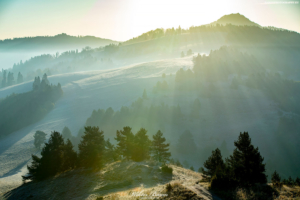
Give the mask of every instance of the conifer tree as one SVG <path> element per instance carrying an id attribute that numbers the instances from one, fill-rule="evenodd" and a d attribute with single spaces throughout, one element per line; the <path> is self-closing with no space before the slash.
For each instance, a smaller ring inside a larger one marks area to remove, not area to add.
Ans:
<path id="1" fill-rule="evenodd" d="M 271 180 L 273 184 L 276 184 L 281 182 L 281 178 L 277 172 L 276 173 L 276 169 L 272 175 Z"/>
<path id="2" fill-rule="evenodd" d="M 34 144 L 36 148 L 40 149 L 41 145 L 45 142 L 46 138 L 46 136 L 47 134 L 42 131 L 36 131 L 35 135 L 34 136 Z"/>
<path id="3" fill-rule="evenodd" d="M 164 136 L 163 138 L 163 134 L 160 130 L 154 135 L 153 136 L 152 147 L 151 151 L 152 150 L 154 160 L 165 163 L 166 161 L 170 160 L 171 153 L 169 151 L 169 144 L 164 142 L 166 142 L 166 140 Z"/>
<path id="4" fill-rule="evenodd" d="M 62 148 L 63 154 L 62 171 L 65 171 L 70 169 L 75 168 L 75 167 L 77 163 L 77 153 L 74 151 L 73 146 L 73 145 L 69 139 L 67 139 L 66 143 Z"/>
<path id="5" fill-rule="evenodd" d="M 124 129 L 122 130 L 117 130 L 116 135 L 115 141 L 116 139 L 117 143 L 118 141 L 116 149 L 119 155 L 120 155 L 127 159 L 131 159 L 132 155 L 134 138 L 134 135 L 131 130 L 133 130 L 129 127 L 127 126 L 122 128 Z"/>
<path id="6" fill-rule="evenodd" d="M 134 148 L 132 152 L 132 158 L 133 160 L 138 162 L 141 161 L 148 159 L 150 156 L 150 150 L 151 142 L 147 134 L 147 130 L 146 130 L 143 128 L 142 128 L 135 134 L 134 139 Z"/>
<path id="7" fill-rule="evenodd" d="M 207 169 L 202 168 L 202 173 L 211 177 L 217 173 L 217 170 L 221 170 L 225 168 L 225 166 L 224 162 L 222 158 L 221 152 L 218 148 L 213 151 L 212 150 L 212 154 L 204 163 L 204 167 Z"/>
<path id="8" fill-rule="evenodd" d="M 29 177 L 31 180 L 40 179 L 46 178 L 55 175 L 62 170 L 63 156 L 63 152 L 64 141 L 61 134 L 58 132 L 54 131 L 50 136 L 48 143 L 45 143 L 45 145 L 42 150 L 41 155 L 43 157 L 39 158 L 33 154 L 32 157 L 32 161 L 33 159 L 31 166 L 27 166 L 30 175 Z M 25 178 L 23 177 L 23 179 L 27 179 Z"/>
<path id="9" fill-rule="evenodd" d="M 82 140 L 78 146 L 79 150 L 79 165 L 85 167 L 89 168 L 98 169 L 102 167 L 104 163 L 104 158 L 105 142 L 104 138 L 103 131 L 99 131 L 99 127 L 93 127 L 87 126 L 89 127 L 85 127 L 85 131 L 83 137 L 82 135 Z"/>
<path id="10" fill-rule="evenodd" d="M 254 147 L 251 143 L 251 139 L 249 136 L 248 132 L 243 132 L 245 133 L 240 133 L 238 140 L 233 143 L 236 147 L 233 153 L 228 160 L 228 163 L 231 170 L 235 179 L 239 185 L 251 185 L 255 183 L 267 183 L 267 178 L 265 174 L 265 164 L 263 163 L 264 159 L 260 154 L 259 149 Z"/>

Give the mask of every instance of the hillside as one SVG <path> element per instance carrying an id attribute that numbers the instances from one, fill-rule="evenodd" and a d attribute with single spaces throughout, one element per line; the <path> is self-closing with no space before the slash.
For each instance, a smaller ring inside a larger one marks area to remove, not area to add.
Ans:
<path id="1" fill-rule="evenodd" d="M 166 183 L 171 183 L 179 191 L 180 195 L 176 195 L 176 199 L 181 195 L 185 199 L 195 199 L 209 200 L 213 199 L 218 200 L 216 196 L 211 194 L 209 191 L 199 184 L 199 181 L 202 180 L 202 174 L 193 171 L 172 165 L 173 170 L 173 174 L 166 174 L 161 171 L 161 167 L 157 163 L 149 161 L 143 162 L 119 161 L 106 165 L 101 171 L 92 172 L 82 169 L 75 170 L 64 173 L 56 177 L 37 182 L 29 182 L 5 194 L 4 195 L 5 199 L 24 199 L 29 198 L 33 200 L 36 199 L 64 199 L 86 199 L 93 200 L 101 196 L 105 199 L 135 199 L 140 195 L 167 194 L 166 187 Z M 165 199 L 172 199 L 172 193 Z"/>
<path id="2" fill-rule="evenodd" d="M 116 44 L 119 42 L 107 39 L 99 38 L 92 36 L 71 36 L 63 33 L 53 36 L 43 36 L 31 37 L 19 38 L 0 40 L 0 51 L 6 52 L 13 51 L 32 51 L 51 50 L 55 50 L 57 51 L 62 49 L 65 50 L 77 49 L 81 50 L 83 48 L 87 46 L 94 48 L 111 44 L 111 43 Z"/>
<path id="3" fill-rule="evenodd" d="M 210 25 L 217 25 L 215 24 L 223 25 L 230 24 L 238 26 L 260 26 L 260 25 L 256 23 L 251 21 L 243 15 L 237 13 L 235 14 L 231 14 L 222 16 L 221 18 L 216 21 L 209 24 Z"/>

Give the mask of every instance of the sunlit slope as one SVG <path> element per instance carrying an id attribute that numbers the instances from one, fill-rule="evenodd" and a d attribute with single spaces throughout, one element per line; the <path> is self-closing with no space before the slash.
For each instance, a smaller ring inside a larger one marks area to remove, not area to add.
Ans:
<path id="1" fill-rule="evenodd" d="M 191 156 L 190 163 L 197 169 L 201 160 L 214 148 L 220 146 L 225 139 L 231 152 L 233 142 L 241 131 L 249 131 L 254 144 L 259 147 L 262 153 L 268 161 L 270 153 L 269 147 L 274 145 L 273 135 L 279 118 L 277 107 L 260 91 L 244 87 L 240 87 L 236 90 L 231 89 L 229 82 L 220 82 L 216 84 L 213 90 L 218 92 L 205 89 L 210 83 L 199 83 L 199 90 L 194 91 L 180 90 L 173 89 L 176 70 L 183 68 L 192 68 L 193 64 L 190 56 L 185 58 L 164 60 L 133 65 L 112 70 L 63 74 L 49 77 L 49 81 L 54 84 L 61 83 L 64 93 L 63 97 L 56 103 L 55 107 L 47 116 L 37 123 L 29 126 L 12 134 L 6 138 L 0 141 L 0 183 L 2 192 L 21 183 L 21 174 L 26 173 L 26 165 L 30 161 L 32 153 L 38 153 L 33 144 L 33 134 L 38 130 L 45 131 L 49 136 L 52 130 L 61 131 L 65 125 L 71 129 L 73 135 L 77 135 L 78 130 L 83 126 L 94 109 L 105 109 L 111 106 L 115 111 L 124 106 L 129 106 L 141 96 L 145 88 L 149 96 L 146 102 L 149 106 L 153 103 L 158 104 L 164 103 L 168 105 L 179 105 L 185 115 L 189 116 L 191 103 L 198 97 L 201 103 L 200 117 L 196 119 L 185 118 L 175 126 L 166 123 L 162 129 L 167 139 L 171 144 L 172 155 L 176 158 L 181 158 L 180 152 L 175 149 L 179 136 L 187 129 L 191 131 L 194 136 L 194 141 L 198 148 L 197 153 Z M 32 83 L 25 83 L 0 91 L 0 97 L 4 97 L 13 92 L 29 91 Z M 166 81 L 170 86 L 169 90 L 165 92 L 154 94 L 152 90 L 157 81 Z M 105 137 L 113 140 L 114 134 L 105 133 Z M 164 73 L 168 76 L 164 79 L 160 76 Z"/>
<path id="2" fill-rule="evenodd" d="M 160 77 L 162 73 L 175 73 L 179 68 L 183 67 L 188 68 L 192 67 L 192 62 L 190 57 L 185 59 L 165 60 L 135 65 L 113 70 L 76 73 L 59 75 L 49 77 L 49 81 L 54 84 L 61 82 L 64 93 L 63 97 L 57 102 L 55 108 L 43 119 L 37 123 L 29 126 L 23 129 L 13 133 L 6 138 L 0 141 L 0 182 L 2 190 L 11 184 L 20 183 L 21 179 L 21 172 L 24 173 L 27 162 L 31 160 L 31 154 L 37 152 L 33 145 L 33 135 L 37 129 L 44 131 L 49 135 L 54 130 L 60 131 L 67 125 L 75 136 L 80 128 L 84 125 L 86 120 L 90 115 L 93 109 L 113 107 L 114 109 L 118 109 L 123 105 L 129 105 L 141 95 L 144 88 L 151 88 L 156 82 L 155 78 L 150 77 Z M 31 90 L 32 82 L 28 82 L 23 84 L 0 90 L 0 99 L 14 92 L 25 92 Z"/>

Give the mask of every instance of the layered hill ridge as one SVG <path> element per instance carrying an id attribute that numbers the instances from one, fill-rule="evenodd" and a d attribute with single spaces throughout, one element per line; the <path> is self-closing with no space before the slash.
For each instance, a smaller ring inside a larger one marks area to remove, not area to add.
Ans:
<path id="1" fill-rule="evenodd" d="M 36 50 L 44 50 L 46 49 L 51 50 L 66 49 L 64 50 L 74 49 L 78 48 L 79 50 L 87 46 L 94 48 L 111 44 L 116 44 L 119 42 L 113 40 L 100 38 L 93 36 L 71 36 L 63 33 L 53 36 L 43 36 L 29 37 L 19 38 L 0 40 L 0 51 L 5 51 L 5 52 L 9 51 Z"/>

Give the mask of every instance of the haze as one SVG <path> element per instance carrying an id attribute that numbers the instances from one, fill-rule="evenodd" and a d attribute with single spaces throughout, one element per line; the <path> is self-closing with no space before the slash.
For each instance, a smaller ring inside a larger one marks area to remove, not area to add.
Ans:
<path id="1" fill-rule="evenodd" d="M 0 39 L 31 36 L 41 36 L 48 35 L 52 36 L 61 33 L 66 33 L 69 35 L 91 35 L 103 38 L 107 38 L 119 41 L 124 41 L 130 39 L 150 30 L 158 28 L 163 28 L 178 27 L 187 28 L 191 26 L 197 26 L 215 21 L 225 14 L 236 13 L 241 13 L 251 20 L 263 26 L 272 26 L 300 32 L 300 6 L 299 1 L 270 1 L 260 0 L 248 1 L 244 0 L 240 1 L 234 0 L 225 1 L 219 0 L 214 1 L 202 0 L 142 0 L 87 0 L 83 1 L 65 0 L 42 1 L 30 0 L 0 0 Z"/>

